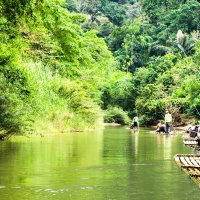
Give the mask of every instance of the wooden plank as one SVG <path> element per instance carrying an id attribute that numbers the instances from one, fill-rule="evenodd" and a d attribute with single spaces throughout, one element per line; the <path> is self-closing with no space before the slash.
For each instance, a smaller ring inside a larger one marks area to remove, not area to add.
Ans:
<path id="1" fill-rule="evenodd" d="M 196 169 L 200 170 L 200 167 L 192 166 L 188 166 L 182 165 L 181 167 L 185 169 Z"/>
<path id="2" fill-rule="evenodd" d="M 200 146 L 196 145 L 194 146 L 195 150 L 199 151 L 200 150 Z"/>
<path id="3" fill-rule="evenodd" d="M 181 165 L 181 163 L 179 157 L 180 156 L 175 156 L 175 160 L 177 163 L 177 164 Z"/>
<path id="4" fill-rule="evenodd" d="M 195 165 L 190 161 L 189 157 L 185 157 L 186 162 L 190 165 L 189 166 L 193 167 Z"/>
<path id="5" fill-rule="evenodd" d="M 197 141 L 183 141 L 185 145 L 196 145 L 197 143 Z"/>
<path id="6" fill-rule="evenodd" d="M 200 154 L 176 154 L 176 156 L 181 157 L 182 156 L 183 157 L 187 156 L 191 157 L 195 157 L 199 159 L 200 159 Z"/>
<path id="7" fill-rule="evenodd" d="M 194 157 L 190 157 L 191 162 L 195 165 L 193 166 L 199 167 L 200 167 L 200 166 L 196 161 Z"/>
<path id="8" fill-rule="evenodd" d="M 198 167 L 193 167 L 192 170 L 193 170 L 193 174 L 198 175 L 196 176 L 200 175 L 200 168 L 199 167 L 197 168 Z"/>
<path id="9" fill-rule="evenodd" d="M 184 141 L 197 141 L 197 139 L 195 138 L 185 138 Z"/>
<path id="10" fill-rule="evenodd" d="M 199 157 L 194 157 L 195 161 L 200 165 L 200 161 Z"/>
<path id="11" fill-rule="evenodd" d="M 188 166 L 189 168 L 189 164 L 186 162 L 185 157 L 182 157 L 181 155 L 180 160 L 183 165 L 184 166 Z"/>
<path id="12" fill-rule="evenodd" d="M 200 174 L 194 174 L 190 173 L 188 174 L 192 177 L 199 178 L 200 176 Z"/>
<path id="13" fill-rule="evenodd" d="M 199 169 L 195 169 L 194 167 L 182 166 L 182 168 L 186 173 L 190 175 L 191 174 L 195 175 L 198 174 L 200 173 L 198 173 Z"/>
<path id="14" fill-rule="evenodd" d="M 196 184 L 200 187 L 200 155 L 188 154 L 190 155 L 184 154 L 178 154 L 175 156 L 175 160 L 178 165 L 181 166 L 181 167 L 185 173 L 187 173 Z"/>
<path id="15" fill-rule="evenodd" d="M 194 157 L 189 156 L 187 157 L 186 155 L 185 159 L 188 164 L 189 164 L 189 168 L 193 170 L 196 174 L 199 174 L 200 173 L 199 169 L 200 171 L 200 165 L 197 165 L 199 164 L 195 162 Z"/>

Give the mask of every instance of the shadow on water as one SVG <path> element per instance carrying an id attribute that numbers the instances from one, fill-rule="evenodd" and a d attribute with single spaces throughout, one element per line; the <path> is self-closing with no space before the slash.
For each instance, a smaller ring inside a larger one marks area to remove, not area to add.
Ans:
<path id="1" fill-rule="evenodd" d="M 141 129 L 138 131 L 131 131 L 123 127 L 108 127 L 104 131 L 100 132 L 77 133 L 61 134 L 42 138 L 22 139 L 13 140 L 0 143 L 0 194 L 2 200 L 20 199 L 49 200 L 54 199 L 59 200 L 63 199 L 84 200 L 96 199 L 105 200 L 111 199 L 124 200 L 134 199 L 139 200 L 146 200 L 150 198 L 156 200 L 164 199 L 183 200 L 189 199 L 196 200 L 199 196 L 199 190 L 195 184 L 176 166 L 174 159 L 174 155 L 178 153 L 194 153 L 194 151 L 184 146 L 182 142 L 182 135 L 163 135 L 157 134 L 148 129 Z"/>

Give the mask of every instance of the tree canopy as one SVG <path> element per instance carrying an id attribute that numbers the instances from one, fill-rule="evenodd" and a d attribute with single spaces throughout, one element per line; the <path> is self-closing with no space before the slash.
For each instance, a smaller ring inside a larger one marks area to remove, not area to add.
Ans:
<path id="1" fill-rule="evenodd" d="M 200 54 L 200 41 L 199 24 L 200 3 L 196 0 L 161 1 L 143 0 L 100 0 L 96 1 L 70 0 L 54 0 L 50 1 L 44 0 L 15 0 L 2 0 L 0 4 L 0 109 L 0 130 L 8 132 L 33 132 L 49 130 L 82 130 L 96 127 L 102 123 L 103 112 L 105 121 L 112 122 L 129 123 L 129 118 L 136 114 L 140 116 L 141 124 L 152 124 L 163 117 L 164 110 L 168 108 L 172 113 L 176 124 L 186 123 L 191 118 L 199 120 L 200 116 L 199 78 Z"/>

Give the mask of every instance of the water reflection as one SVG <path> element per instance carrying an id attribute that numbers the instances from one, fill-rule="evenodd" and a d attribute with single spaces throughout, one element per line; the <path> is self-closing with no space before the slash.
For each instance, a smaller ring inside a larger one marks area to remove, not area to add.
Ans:
<path id="1" fill-rule="evenodd" d="M 139 135 L 139 129 L 137 130 L 131 130 L 132 145 L 133 147 L 134 157 L 136 158 L 138 153 L 138 149 Z"/>
<path id="2" fill-rule="evenodd" d="M 17 139 L 0 143 L 0 191 L 1 199 L 11 200 L 26 199 L 34 200 L 55 199 L 67 199 L 80 200 L 85 199 L 89 200 L 115 199 L 124 200 L 135 199 L 146 200 L 150 197 L 156 200 L 172 198 L 173 200 L 186 199 L 189 197 L 194 200 L 198 198 L 198 190 L 179 169 L 174 162 L 173 156 L 177 153 L 191 153 L 193 151 L 183 145 L 181 136 L 171 135 L 167 136 L 153 133 L 150 129 L 141 129 L 138 131 L 130 131 L 124 127 L 118 128 L 113 127 L 105 130 L 104 132 L 60 134 L 48 137 L 27 139 L 28 138 Z"/>

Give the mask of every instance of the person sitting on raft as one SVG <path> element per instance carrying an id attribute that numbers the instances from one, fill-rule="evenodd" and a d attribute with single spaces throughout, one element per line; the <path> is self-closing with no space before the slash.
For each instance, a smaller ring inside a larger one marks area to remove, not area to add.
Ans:
<path id="1" fill-rule="evenodd" d="M 195 126 L 191 125 L 189 125 L 187 129 L 187 133 L 192 133 L 190 132 L 195 131 Z"/>
<path id="2" fill-rule="evenodd" d="M 200 132 L 200 125 L 198 124 L 199 125 L 195 125 L 195 130 L 196 132 Z"/>
<path id="3" fill-rule="evenodd" d="M 164 124 L 160 124 L 162 123 L 159 121 L 158 122 L 156 132 L 160 132 L 158 133 L 162 132 L 165 133 L 166 132 L 166 128 Z"/>

